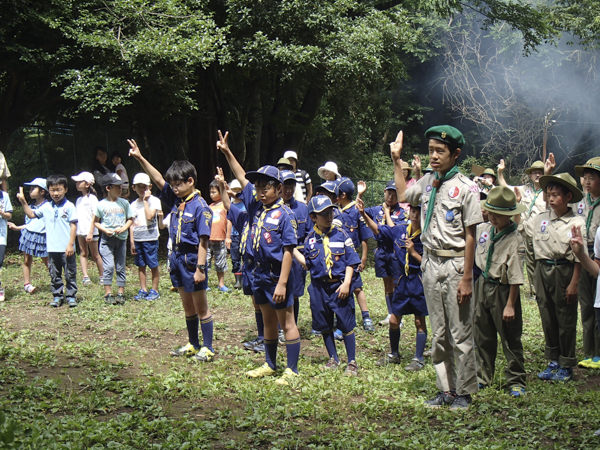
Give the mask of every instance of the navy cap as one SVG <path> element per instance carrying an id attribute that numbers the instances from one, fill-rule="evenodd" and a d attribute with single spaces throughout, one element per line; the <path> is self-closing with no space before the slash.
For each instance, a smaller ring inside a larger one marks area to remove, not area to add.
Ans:
<path id="1" fill-rule="evenodd" d="M 127 181 L 121 179 L 119 175 L 115 173 L 108 173 L 101 178 L 100 182 L 101 186 L 105 187 L 115 185 L 120 185 L 127 184 Z"/>
<path id="2" fill-rule="evenodd" d="M 351 179 L 347 177 L 341 177 L 338 181 L 338 189 L 339 193 L 345 193 L 350 196 L 354 194 L 355 190 L 355 186 Z"/>
<path id="3" fill-rule="evenodd" d="M 338 195 L 338 187 L 336 182 L 330 181 L 328 181 L 318 186 L 314 189 L 315 193 L 319 189 L 327 191 L 333 194 L 337 197 Z"/>
<path id="4" fill-rule="evenodd" d="M 330 198 L 324 195 L 316 195 L 311 198 L 308 204 L 308 214 L 315 213 L 319 213 L 327 209 L 336 206 L 332 203 Z"/>
<path id="5" fill-rule="evenodd" d="M 396 190 L 396 185 L 394 180 L 390 180 L 392 181 L 388 181 L 384 190 Z"/>
<path id="6" fill-rule="evenodd" d="M 293 180 L 294 182 L 298 181 L 296 179 L 295 173 L 291 171 L 287 170 L 282 170 L 284 171 L 281 171 L 282 182 L 285 182 L 289 180 Z"/>
<path id="7" fill-rule="evenodd" d="M 280 171 L 275 166 L 265 165 L 260 168 L 256 171 L 251 171 L 246 173 L 246 178 L 250 183 L 255 183 L 257 179 L 262 178 L 270 178 L 280 183 L 282 182 L 281 175 Z"/>

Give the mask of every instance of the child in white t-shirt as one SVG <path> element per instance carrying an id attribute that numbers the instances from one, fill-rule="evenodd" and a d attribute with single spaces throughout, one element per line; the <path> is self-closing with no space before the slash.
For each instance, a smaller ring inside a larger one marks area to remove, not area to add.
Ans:
<path id="1" fill-rule="evenodd" d="M 119 151 L 114 151 L 111 155 L 111 162 L 115 167 L 114 171 L 125 183 L 121 187 L 121 193 L 120 197 L 125 198 L 129 198 L 130 194 L 129 189 L 129 181 L 127 172 L 123 164 L 122 165 L 122 160 L 121 155 Z"/>

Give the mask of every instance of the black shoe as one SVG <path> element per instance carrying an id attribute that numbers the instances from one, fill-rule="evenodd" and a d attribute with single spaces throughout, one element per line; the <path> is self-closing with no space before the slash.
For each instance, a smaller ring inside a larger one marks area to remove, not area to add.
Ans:
<path id="1" fill-rule="evenodd" d="M 440 392 L 432 399 L 428 400 L 424 402 L 425 407 L 432 408 L 438 408 L 445 405 L 452 405 L 456 398 L 456 394 L 453 392 Z"/>
<path id="2" fill-rule="evenodd" d="M 460 395 L 455 398 L 450 407 L 450 409 L 454 411 L 463 410 L 467 410 L 472 402 L 472 400 L 471 395 L 467 394 L 468 395 Z"/>
<path id="3" fill-rule="evenodd" d="M 119 293 L 115 296 L 115 300 L 116 304 L 121 304 L 119 305 L 125 304 L 126 301 L 125 296 L 123 293 Z"/>
<path id="4" fill-rule="evenodd" d="M 235 277 L 236 281 L 234 285 L 233 286 L 234 289 L 242 289 L 243 286 L 242 281 L 242 275 L 240 274 L 235 274 Z"/>
<path id="5" fill-rule="evenodd" d="M 116 304 L 115 297 L 111 294 L 106 294 L 104 298 L 106 304 L 110 305 L 114 305 Z"/>

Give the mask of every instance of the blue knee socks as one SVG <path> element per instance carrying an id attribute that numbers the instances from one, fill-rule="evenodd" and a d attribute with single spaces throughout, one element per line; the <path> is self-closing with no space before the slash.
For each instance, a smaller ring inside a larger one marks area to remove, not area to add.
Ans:
<path id="1" fill-rule="evenodd" d="M 425 347 L 427 339 L 427 333 L 425 332 L 418 331 L 416 337 L 416 350 L 415 357 L 420 360 L 422 361 L 423 359 L 423 354 Z"/>
<path id="2" fill-rule="evenodd" d="M 203 339 L 203 346 L 208 348 L 209 350 L 213 351 L 212 343 L 213 339 L 213 322 L 212 315 L 207 318 L 200 321 L 201 330 Z"/>
<path id="3" fill-rule="evenodd" d="M 198 331 L 199 331 L 199 319 L 197 314 L 191 316 L 186 316 L 186 325 L 188 333 L 188 341 L 194 348 L 199 349 L 200 347 Z"/>
<path id="4" fill-rule="evenodd" d="M 346 350 L 347 354 L 347 358 L 348 362 L 355 361 L 356 355 L 355 357 L 356 350 L 356 346 L 354 329 L 349 333 L 344 335 L 344 337 L 343 337 Z"/>
<path id="5" fill-rule="evenodd" d="M 292 340 L 286 340 L 285 345 L 286 343 L 287 363 L 287 368 L 290 368 L 294 373 L 298 373 L 297 363 L 298 363 L 301 346 L 300 336 L 296 339 Z"/>
<path id="6" fill-rule="evenodd" d="M 265 348 L 265 359 L 267 363 L 271 369 L 276 370 L 277 365 L 276 362 L 278 342 L 278 339 L 272 340 L 266 340 L 266 338 L 264 342 Z"/>
<path id="7" fill-rule="evenodd" d="M 264 338 L 264 323 L 263 318 L 262 311 L 258 310 L 259 311 L 255 310 L 255 318 L 257 327 L 258 337 L 260 338 Z"/>
<path id="8" fill-rule="evenodd" d="M 327 333 L 322 333 L 323 340 L 329 356 L 334 358 L 336 362 L 339 362 L 339 359 L 336 348 L 334 335 L 331 331 Z"/>

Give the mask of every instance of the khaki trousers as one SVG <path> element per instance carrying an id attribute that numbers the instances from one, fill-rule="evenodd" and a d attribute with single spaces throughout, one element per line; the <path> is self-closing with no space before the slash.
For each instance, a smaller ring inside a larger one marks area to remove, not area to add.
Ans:
<path id="1" fill-rule="evenodd" d="M 596 319 L 594 306 L 596 293 L 597 280 L 584 269 L 582 269 L 578 286 L 578 296 L 581 312 L 581 319 L 583 331 L 583 350 L 586 358 L 592 358 L 595 356 L 600 356 L 600 334 Z"/>

